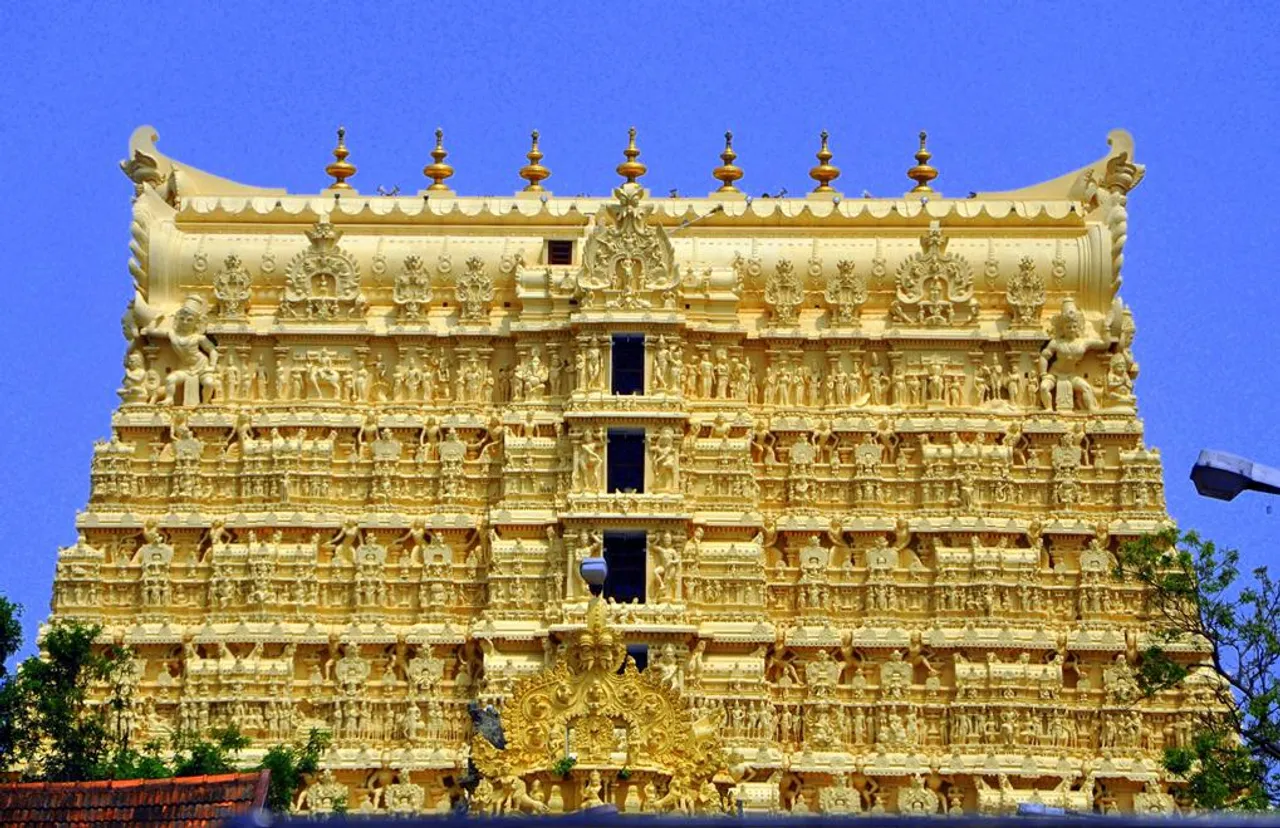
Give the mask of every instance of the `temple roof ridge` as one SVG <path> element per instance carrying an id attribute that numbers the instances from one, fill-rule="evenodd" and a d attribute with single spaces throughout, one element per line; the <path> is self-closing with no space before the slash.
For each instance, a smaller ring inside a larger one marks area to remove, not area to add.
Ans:
<path id="1" fill-rule="evenodd" d="M 177 209 L 192 216 L 252 213 L 260 218 L 292 216 L 296 218 L 332 212 L 347 216 L 433 216 L 498 217 L 516 213 L 523 217 L 557 218 L 577 212 L 585 218 L 612 200 L 607 196 L 566 196 L 515 194 L 508 196 L 462 196 L 449 192 L 399 196 L 346 194 L 337 199 L 332 192 L 290 194 L 285 188 L 261 187 L 240 183 L 199 169 L 165 155 L 155 146 L 159 136 L 152 125 L 136 128 L 129 139 L 129 157 L 119 165 L 134 183 L 138 195 L 150 188 Z M 719 211 L 726 218 L 797 218 L 805 214 L 822 219 L 835 213 L 846 218 L 924 217 L 1007 218 L 1011 213 L 1023 218 L 1065 218 L 1074 204 L 1090 202 L 1089 181 L 1113 185 L 1118 177 L 1125 192 L 1140 181 L 1145 168 L 1132 163 L 1134 141 L 1129 132 L 1118 128 L 1107 134 L 1108 152 L 1096 161 L 1052 179 L 1013 190 L 975 192 L 963 199 L 932 192 L 926 198 L 907 193 L 890 197 L 851 197 L 833 192 L 830 198 L 810 194 L 800 197 L 718 198 L 714 196 L 646 198 L 659 217 L 700 218 Z"/>
<path id="2" fill-rule="evenodd" d="M 159 136 L 155 128 L 149 125 L 143 125 L 136 128 L 130 136 L 128 158 L 120 163 L 120 167 L 140 191 L 144 183 L 157 189 L 169 187 L 176 194 L 215 194 L 235 196 L 257 195 L 262 196 L 287 194 L 285 188 L 267 188 L 244 184 L 204 171 L 171 158 L 160 152 L 156 145 Z"/>
<path id="3" fill-rule="evenodd" d="M 1101 181 L 1106 178 L 1109 166 L 1113 166 L 1117 161 L 1135 166 L 1139 171 L 1130 188 L 1136 185 L 1145 170 L 1144 166 L 1131 164 L 1135 140 L 1127 130 L 1117 128 L 1110 131 L 1107 136 L 1108 152 L 1095 162 L 1047 181 L 1021 188 L 1003 191 L 977 192 L 976 197 L 980 199 L 1031 201 L 1066 200 L 1085 201 L 1087 197 L 1085 186 L 1087 181 L 1092 179 Z"/>

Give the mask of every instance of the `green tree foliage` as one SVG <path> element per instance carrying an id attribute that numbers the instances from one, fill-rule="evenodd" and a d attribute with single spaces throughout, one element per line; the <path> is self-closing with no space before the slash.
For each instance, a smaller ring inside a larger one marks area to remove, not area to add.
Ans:
<path id="1" fill-rule="evenodd" d="M 18 769 L 29 779 L 45 781 L 83 781 L 103 779 L 146 779 L 231 773 L 242 769 L 237 757 L 251 742 L 234 725 L 210 730 L 207 734 L 178 733 L 167 747 L 154 740 L 138 748 L 130 743 L 127 731 L 119 726 L 127 700 L 125 676 L 131 665 L 131 654 L 121 647 L 97 643 L 101 628 L 67 620 L 54 621 L 44 637 L 42 655 L 25 659 L 14 673 L 7 673 L 2 664 L 21 647 L 20 608 L 0 596 L 0 771 Z M 305 778 L 316 772 L 329 742 L 328 734 L 314 729 L 302 745 L 277 745 L 269 749 L 257 768 L 271 771 L 267 805 L 275 811 L 288 811 Z M 110 690 L 107 704 L 89 704 L 90 691 L 96 683 Z"/>
<path id="2" fill-rule="evenodd" d="M 4 597 L 0 595 L 0 680 L 8 676 L 7 662 L 20 648 L 22 641 L 22 630 L 20 622 L 21 608 Z"/>
<path id="3" fill-rule="evenodd" d="M 20 607 L 0 595 L 0 770 L 12 764 L 21 729 L 18 717 L 21 706 L 16 684 L 8 672 L 7 662 L 17 651 L 21 643 Z"/>
<path id="4" fill-rule="evenodd" d="M 101 778 L 112 779 L 153 779 L 166 778 L 174 775 L 162 752 L 161 744 L 157 740 L 145 744 L 141 752 L 128 747 L 119 748 L 112 754 L 108 762 L 101 769 Z"/>
<path id="5" fill-rule="evenodd" d="M 190 734 L 179 734 L 175 739 L 175 750 L 172 775 L 181 777 L 232 773 L 239 770 L 234 761 L 239 752 L 250 744 L 250 739 L 241 734 L 237 726 L 231 725 L 221 728 L 213 728 L 210 732 L 211 740 Z"/>
<path id="6" fill-rule="evenodd" d="M 288 812 L 306 776 L 313 774 L 319 769 L 319 761 L 329 744 L 329 734 L 312 729 L 306 743 L 300 746 L 290 745 L 275 745 L 267 751 L 258 768 L 271 771 L 266 805 L 270 809 L 277 812 Z"/>
<path id="7" fill-rule="evenodd" d="M 51 781 L 98 779 L 115 747 L 105 708 L 88 705 L 89 690 L 95 682 L 112 682 L 125 665 L 128 657 L 121 648 L 95 646 L 100 628 L 69 621 L 59 621 L 50 626 L 43 641 L 45 655 L 24 660 L 2 691 L 10 735 L 6 760 L 23 764 L 25 776 Z"/>
<path id="8" fill-rule="evenodd" d="M 1280 614 L 1280 586 L 1263 566 L 1253 570 L 1251 580 L 1241 583 L 1238 551 L 1220 548 L 1190 532 L 1182 534 L 1173 528 L 1123 545 L 1120 553 L 1119 574 L 1136 579 L 1148 588 L 1148 607 L 1156 624 L 1156 641 L 1143 652 L 1137 680 L 1147 695 L 1183 685 L 1193 673 L 1175 651 L 1198 650 L 1222 680 L 1205 684 L 1200 726 L 1191 745 L 1165 750 L 1164 767 L 1185 781 L 1177 792 L 1200 808 L 1260 809 L 1280 804 Z"/>

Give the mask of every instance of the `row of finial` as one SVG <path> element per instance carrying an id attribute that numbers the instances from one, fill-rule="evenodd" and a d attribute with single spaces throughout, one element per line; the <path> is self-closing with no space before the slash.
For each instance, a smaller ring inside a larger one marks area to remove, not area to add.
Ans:
<path id="1" fill-rule="evenodd" d="M 819 184 L 812 192 L 822 194 L 837 192 L 831 183 L 841 175 L 840 169 L 830 163 L 834 156 L 828 145 L 829 133 L 825 130 L 820 133 L 821 146 L 816 155 L 819 164 L 809 169 L 809 176 Z M 916 183 L 910 194 L 933 194 L 930 182 L 937 177 L 939 171 L 928 163 L 932 156 L 926 147 L 927 133 L 919 132 L 919 149 L 914 156 L 917 163 L 905 173 Z M 735 194 L 741 192 L 734 184 L 744 176 L 743 169 L 733 163 L 738 156 L 732 147 L 733 133 L 725 132 L 725 150 L 720 155 L 722 164 L 714 169 L 712 175 L 721 182 L 718 193 Z M 350 153 L 345 144 L 345 127 L 337 129 L 338 143 L 333 152 L 335 160 L 324 169 L 333 179 L 330 190 L 352 190 L 346 179 L 356 175 L 357 168 L 347 160 Z M 449 187 L 443 182 L 454 174 L 454 168 L 445 162 L 448 153 L 443 146 L 443 129 L 436 128 L 436 146 L 431 152 L 432 163 L 423 168 L 424 175 L 432 181 L 426 191 L 448 191 Z M 532 147 L 527 155 L 528 163 L 520 169 L 519 176 L 527 182 L 523 192 L 543 192 L 542 182 L 551 176 L 551 171 L 540 163 L 544 155 L 539 148 L 539 133 L 532 131 Z M 629 143 L 623 152 L 625 159 L 615 170 L 630 185 L 647 172 L 647 166 L 638 160 L 640 152 L 636 145 L 636 130 L 633 126 L 629 131 Z"/>

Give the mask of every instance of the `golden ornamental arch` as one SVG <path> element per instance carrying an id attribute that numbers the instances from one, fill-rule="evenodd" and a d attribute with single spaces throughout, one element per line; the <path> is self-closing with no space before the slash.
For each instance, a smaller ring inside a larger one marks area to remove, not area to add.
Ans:
<path id="1" fill-rule="evenodd" d="M 723 725 L 723 709 L 696 719 L 687 697 L 661 681 L 656 670 L 641 672 L 626 651 L 623 636 L 606 623 L 604 602 L 595 599 L 588 610 L 586 628 L 577 633 L 565 653 L 553 666 L 517 682 L 501 713 L 506 749 L 499 749 L 478 732 L 472 739 L 472 759 L 482 774 L 498 784 L 497 799 L 504 799 L 519 777 L 522 790 L 538 776 L 547 775 L 565 756 L 577 759 L 572 771 L 577 785 L 568 785 L 566 800 L 576 798 L 579 808 L 589 803 L 602 777 L 614 778 L 621 772 L 645 790 L 643 810 L 695 812 L 720 809 L 721 798 L 712 780 L 726 767 L 720 730 Z"/>

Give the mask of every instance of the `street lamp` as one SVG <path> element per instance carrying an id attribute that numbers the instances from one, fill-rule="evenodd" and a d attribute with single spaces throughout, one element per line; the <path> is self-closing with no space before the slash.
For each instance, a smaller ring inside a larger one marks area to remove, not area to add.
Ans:
<path id="1" fill-rule="evenodd" d="M 1191 471 L 1191 477 L 1200 495 L 1228 501 L 1232 500 L 1241 492 L 1248 489 L 1271 494 L 1280 494 L 1280 470 L 1228 453 L 1211 450 L 1202 450 Z"/>
<path id="2" fill-rule="evenodd" d="M 581 561 L 579 568 L 580 575 L 587 584 L 593 596 L 598 598 L 601 594 L 608 572 L 607 560 L 603 557 L 587 557 Z"/>

